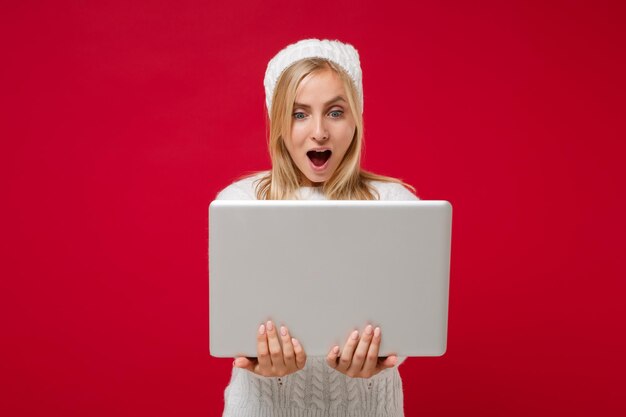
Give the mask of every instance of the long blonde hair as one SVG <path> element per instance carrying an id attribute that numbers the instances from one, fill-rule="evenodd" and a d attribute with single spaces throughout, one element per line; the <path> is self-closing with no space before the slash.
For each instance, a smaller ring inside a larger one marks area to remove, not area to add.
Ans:
<path id="1" fill-rule="evenodd" d="M 328 200 L 373 200 L 380 199 L 370 181 L 394 182 L 399 183 L 415 192 L 414 188 L 398 179 L 375 174 L 361 169 L 360 165 L 363 136 L 363 121 L 361 105 L 352 81 L 342 68 L 328 60 L 317 58 L 306 58 L 295 63 L 286 69 L 279 78 L 274 93 L 270 114 L 268 146 L 273 168 L 257 181 L 256 188 L 257 200 L 284 200 L 296 198 L 296 192 L 300 186 L 302 174 L 293 161 L 284 143 L 284 138 L 289 135 L 293 121 L 292 113 L 298 87 L 301 81 L 310 74 L 330 69 L 336 72 L 342 79 L 351 111 L 355 122 L 355 133 L 343 159 L 331 177 L 322 186 L 322 192 Z"/>

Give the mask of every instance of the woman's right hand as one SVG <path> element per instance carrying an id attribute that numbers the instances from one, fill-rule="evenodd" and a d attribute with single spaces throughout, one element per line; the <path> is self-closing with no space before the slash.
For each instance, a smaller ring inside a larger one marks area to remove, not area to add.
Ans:
<path id="1" fill-rule="evenodd" d="M 306 362 L 306 354 L 297 339 L 291 337 L 289 331 L 285 326 L 281 326 L 279 335 L 272 321 L 260 325 L 257 334 L 257 358 L 252 358 L 240 357 L 236 358 L 233 364 L 235 367 L 242 368 L 261 376 L 270 377 L 281 377 L 295 372 L 303 368 Z"/>

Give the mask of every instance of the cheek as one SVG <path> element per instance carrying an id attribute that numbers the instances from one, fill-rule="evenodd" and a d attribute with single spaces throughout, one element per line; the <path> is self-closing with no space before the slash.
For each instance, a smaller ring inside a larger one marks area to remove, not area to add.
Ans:
<path id="1" fill-rule="evenodd" d="M 290 137 L 285 139 L 284 141 L 285 147 L 288 153 L 292 160 L 296 161 L 296 156 L 298 155 L 297 146 L 295 143 L 293 135 Z"/>
<path id="2" fill-rule="evenodd" d="M 345 150 L 348 148 L 351 143 L 355 133 L 356 129 L 354 126 L 345 126 L 342 130 L 341 134 L 338 137 L 341 143 L 341 147 Z"/>
<path id="3" fill-rule="evenodd" d="M 292 127 L 291 132 L 291 140 L 292 146 L 297 146 L 301 145 L 304 141 L 306 137 L 306 130 L 304 125 L 302 124 L 297 124 Z"/>

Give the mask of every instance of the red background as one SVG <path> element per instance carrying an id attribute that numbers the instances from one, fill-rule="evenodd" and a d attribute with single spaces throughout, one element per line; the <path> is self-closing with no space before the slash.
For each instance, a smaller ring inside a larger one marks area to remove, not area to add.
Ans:
<path id="1" fill-rule="evenodd" d="M 267 61 L 284 45 L 306 37 L 337 38 L 354 44 L 360 50 L 364 75 L 366 139 L 365 168 L 401 178 L 416 186 L 422 199 L 447 199 L 454 204 L 454 214 L 448 352 L 443 358 L 409 359 L 402 367 L 408 416 L 553 416 L 625 416 L 626 373 L 624 223 L 625 9 L 621 1 L 502 1 L 384 2 L 384 6 L 354 2 L 222 2 L 164 1 L 16 2 L 1 5 L 2 145 L 0 153 L 2 232 L 0 414 L 10 416 L 121 416 L 220 415 L 232 362 L 208 356 L 207 207 L 217 192 L 246 171 L 266 169 L 263 75 Z"/>

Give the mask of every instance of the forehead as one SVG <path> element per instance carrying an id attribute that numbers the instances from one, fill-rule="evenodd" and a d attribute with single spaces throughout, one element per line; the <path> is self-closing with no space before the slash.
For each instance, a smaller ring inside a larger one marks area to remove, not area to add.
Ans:
<path id="1" fill-rule="evenodd" d="M 325 102 L 327 99 L 339 96 L 345 97 L 345 90 L 342 78 L 334 70 L 327 68 L 310 74 L 303 78 L 296 90 L 296 101 L 301 103 L 306 101 L 315 102 Z"/>

